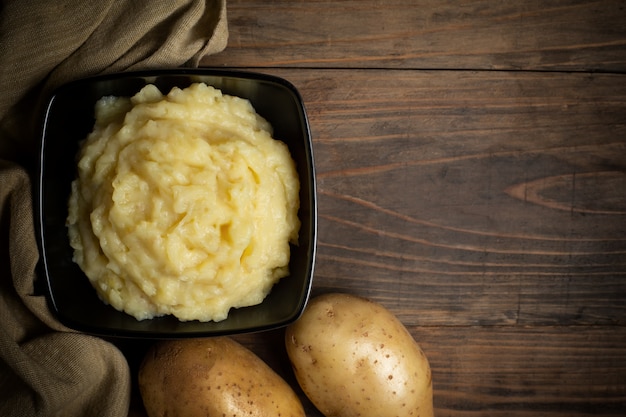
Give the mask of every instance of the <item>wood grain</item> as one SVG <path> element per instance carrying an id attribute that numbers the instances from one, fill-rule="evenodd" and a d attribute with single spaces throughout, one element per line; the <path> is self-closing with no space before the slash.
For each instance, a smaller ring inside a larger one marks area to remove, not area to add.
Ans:
<path id="1" fill-rule="evenodd" d="M 478 0 L 460 2 L 429 0 L 415 2 L 398 0 L 386 1 L 373 0 L 337 1 L 280 1 L 228 0 L 230 35 L 227 51 L 219 55 L 207 57 L 202 64 L 207 66 L 252 67 L 313 67 L 447 69 L 606 71 L 622 72 L 626 70 L 626 8 L 623 2 L 612 0 L 589 1 L 573 0 L 530 1 L 514 2 Z"/>
<path id="2" fill-rule="evenodd" d="M 428 356 L 433 368 L 436 416 L 558 416 L 623 415 L 626 410 L 626 101 L 626 85 L 621 76 L 511 72 L 335 70 L 270 69 L 272 73 L 294 82 L 304 97 L 313 131 L 320 207 L 319 253 L 312 295 L 330 291 L 345 291 L 367 296 L 381 302 L 402 319 Z M 282 331 L 238 337 L 267 361 L 297 389 L 282 347 Z M 308 416 L 321 416 L 300 391 Z"/>
<path id="3" fill-rule="evenodd" d="M 389 303 L 396 313 L 409 325 L 600 324 L 626 325 L 626 98 L 626 84 L 618 82 L 622 76 L 542 73 L 344 70 L 309 71 L 299 70 L 271 70 L 293 82 L 300 90 L 308 109 L 314 142 L 319 194 L 319 247 L 315 289 L 321 290 L 345 289 Z"/>
<path id="4" fill-rule="evenodd" d="M 507 327 L 490 328 L 478 327 L 412 329 L 417 340 L 421 340 L 430 357 L 431 365 L 435 370 L 434 378 L 440 383 L 435 387 L 439 394 L 435 400 L 439 416 L 454 415 L 524 416 L 553 415 L 557 416 L 622 415 L 626 406 L 624 391 L 626 385 L 625 334 L 609 327 L 583 326 L 559 326 Z"/>
<path id="5" fill-rule="evenodd" d="M 307 109 L 313 138 L 319 197 L 319 242 L 312 296 L 331 291 L 353 292 L 382 303 L 401 319 L 429 357 L 434 377 L 435 414 L 439 417 L 504 416 L 626 416 L 626 74 L 626 3 L 612 0 L 487 1 L 294 1 L 228 0 L 230 40 L 225 52 L 203 59 L 202 66 L 248 69 L 281 76 L 298 87 Z M 299 392 L 309 417 L 322 417 L 297 387 L 284 351 L 282 330 L 235 336 L 279 372 Z"/>
<path id="6" fill-rule="evenodd" d="M 437 326 L 433 327 L 408 327 L 428 357 L 433 371 L 435 415 L 439 417 L 488 415 L 497 417 L 546 415 L 564 417 L 571 417 L 595 415 L 620 416 L 626 408 L 624 393 L 626 386 L 626 333 L 615 332 L 613 327 L 591 326 L 459 326 Z M 322 417 L 298 387 L 282 344 L 283 331 L 274 331 L 262 334 L 237 336 L 235 339 L 252 350 L 293 386 L 302 399 L 308 417 Z"/>

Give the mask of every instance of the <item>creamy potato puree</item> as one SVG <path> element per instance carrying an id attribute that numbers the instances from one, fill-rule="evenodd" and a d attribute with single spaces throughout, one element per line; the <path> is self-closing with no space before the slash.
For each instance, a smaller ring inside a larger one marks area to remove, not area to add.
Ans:
<path id="1" fill-rule="evenodd" d="M 148 85 L 132 98 L 104 97 L 97 102 L 95 128 L 80 147 L 77 179 L 72 184 L 67 223 L 75 261 L 85 273 L 104 302 L 141 320 L 163 315 L 173 315 L 181 320 L 222 321 L 231 309 L 260 303 L 279 279 L 287 275 L 291 242 L 296 244 L 300 225 L 297 213 L 299 206 L 299 179 L 287 145 L 273 138 L 270 124 L 258 115 L 247 100 L 223 94 L 219 90 L 198 82 L 185 89 L 175 88 L 165 96 L 153 85 Z"/>

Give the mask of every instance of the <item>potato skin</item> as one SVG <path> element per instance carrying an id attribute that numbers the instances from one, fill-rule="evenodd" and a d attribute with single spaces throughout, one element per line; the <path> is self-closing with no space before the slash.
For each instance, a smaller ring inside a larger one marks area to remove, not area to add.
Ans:
<path id="1" fill-rule="evenodd" d="M 254 353 L 235 341 L 227 337 L 192 339 L 157 342 L 147 353 L 140 367 L 138 378 L 139 388 L 148 417 L 211 417 L 234 416 L 269 417 L 281 416 L 286 417 L 304 417 L 305 413 L 298 397 L 288 384 Z"/>
<path id="2" fill-rule="evenodd" d="M 326 417 L 409 417 L 433 417 L 431 370 L 426 356 L 402 323 L 389 311 L 379 304 L 353 295 L 333 293 L 319 296 L 311 300 L 300 319 L 286 328 L 285 339 L 286 348 L 298 382 L 309 399 Z"/>

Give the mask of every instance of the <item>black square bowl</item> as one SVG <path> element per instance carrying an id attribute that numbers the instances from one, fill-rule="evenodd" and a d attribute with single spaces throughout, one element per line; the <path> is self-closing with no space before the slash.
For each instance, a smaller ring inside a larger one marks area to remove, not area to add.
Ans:
<path id="1" fill-rule="evenodd" d="M 77 80 L 61 87 L 52 95 L 46 109 L 41 140 L 38 186 L 37 219 L 41 249 L 43 269 L 47 283 L 50 308 L 60 322 L 72 329 L 101 336 L 147 338 L 177 338 L 215 336 L 269 330 L 288 325 L 298 318 L 306 305 L 311 288 L 316 252 L 317 212 L 315 174 L 309 125 L 302 99 L 293 85 L 281 78 L 255 73 L 206 69 L 174 69 L 109 75 Z M 73 250 L 69 243 L 66 222 L 71 184 L 76 175 L 76 157 L 80 143 L 93 129 L 95 102 L 104 95 L 132 96 L 147 84 L 155 84 L 165 95 L 173 86 L 184 88 L 196 82 L 203 82 L 229 94 L 250 100 L 257 112 L 272 124 L 275 137 L 286 143 L 296 163 L 301 186 L 299 215 L 301 226 L 298 245 L 291 246 L 290 275 L 280 280 L 260 305 L 231 310 L 227 319 L 219 322 L 180 321 L 171 315 L 140 321 L 107 305 L 99 299 L 84 273 L 72 260 Z"/>

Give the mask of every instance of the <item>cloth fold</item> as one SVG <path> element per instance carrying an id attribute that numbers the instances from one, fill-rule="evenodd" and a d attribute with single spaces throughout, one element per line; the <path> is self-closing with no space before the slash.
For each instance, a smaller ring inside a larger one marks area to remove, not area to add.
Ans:
<path id="1" fill-rule="evenodd" d="M 156 68 L 195 67 L 204 56 L 219 52 L 225 48 L 228 35 L 225 0 L 176 0 L 165 2 L 146 0 L 104 0 L 100 1 L 70 0 L 4 0 L 0 9 L 0 416 L 126 416 L 129 412 L 131 381 L 129 366 L 122 352 L 108 341 L 65 328 L 50 314 L 37 274 L 39 255 L 34 225 L 32 190 L 42 107 L 51 92 L 60 85 L 71 80 L 98 74 Z"/>

